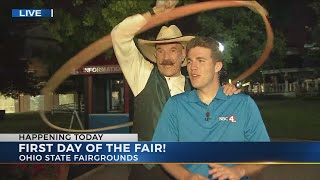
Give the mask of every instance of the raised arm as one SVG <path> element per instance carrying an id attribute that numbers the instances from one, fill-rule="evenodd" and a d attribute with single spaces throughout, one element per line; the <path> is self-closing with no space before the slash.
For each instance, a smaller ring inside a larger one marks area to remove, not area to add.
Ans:
<path id="1" fill-rule="evenodd" d="M 144 88 L 147 82 L 151 72 L 154 66 L 149 62 L 145 59 L 136 46 L 133 39 L 138 32 L 148 21 L 152 16 L 149 10 L 146 13 L 134 15 L 127 18 L 117 25 L 113 29 L 111 33 L 114 51 L 122 71 L 134 95 L 137 96 Z M 158 0 L 155 7 L 152 8 L 154 13 L 157 14 L 169 11 L 174 8 L 178 1 L 176 0 Z"/>
<path id="2" fill-rule="evenodd" d="M 112 38 L 113 48 L 119 64 L 124 75 L 135 97 L 142 91 L 146 84 L 152 70 L 153 66 L 151 63 L 144 59 L 143 55 L 139 51 L 135 44 L 133 39 L 135 35 L 147 22 L 143 15 L 138 14 L 133 16 L 129 17 L 124 20 L 113 29 L 111 33 Z"/>

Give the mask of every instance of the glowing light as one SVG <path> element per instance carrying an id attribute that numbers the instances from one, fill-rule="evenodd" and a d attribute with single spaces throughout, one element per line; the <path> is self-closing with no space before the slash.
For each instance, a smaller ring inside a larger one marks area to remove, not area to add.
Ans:
<path id="1" fill-rule="evenodd" d="M 222 53 L 224 51 L 224 47 L 222 43 L 218 42 L 219 44 L 219 49 Z"/>

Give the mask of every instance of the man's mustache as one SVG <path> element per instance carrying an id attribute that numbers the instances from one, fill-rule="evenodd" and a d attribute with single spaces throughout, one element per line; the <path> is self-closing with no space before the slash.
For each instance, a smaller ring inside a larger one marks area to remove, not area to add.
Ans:
<path id="1" fill-rule="evenodd" d="M 159 64 L 162 65 L 175 65 L 173 64 L 175 63 L 170 60 L 166 59 L 164 60 Z"/>

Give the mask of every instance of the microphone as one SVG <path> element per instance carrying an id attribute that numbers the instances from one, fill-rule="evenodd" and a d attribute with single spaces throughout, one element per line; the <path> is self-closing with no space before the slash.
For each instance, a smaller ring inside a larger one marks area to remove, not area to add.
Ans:
<path id="1" fill-rule="evenodd" d="M 205 121 L 206 120 L 207 122 L 210 118 L 210 112 L 206 112 L 205 116 L 206 115 Z"/>

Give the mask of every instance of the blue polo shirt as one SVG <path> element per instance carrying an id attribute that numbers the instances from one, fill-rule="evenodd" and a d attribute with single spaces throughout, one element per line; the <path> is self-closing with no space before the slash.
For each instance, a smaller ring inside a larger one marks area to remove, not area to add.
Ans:
<path id="1" fill-rule="evenodd" d="M 189 91 L 172 97 L 167 102 L 162 112 L 153 137 L 153 141 L 190 142 L 255 142 L 270 141 L 269 137 L 257 106 L 251 97 L 244 94 L 240 94 L 229 96 L 225 95 L 221 87 L 220 86 L 216 96 L 209 105 L 202 102 L 199 97 L 196 90 Z M 207 164 L 189 164 L 184 166 L 191 172 L 201 174 L 207 177 L 209 168 Z M 202 153 L 200 149 L 198 153 Z"/>

